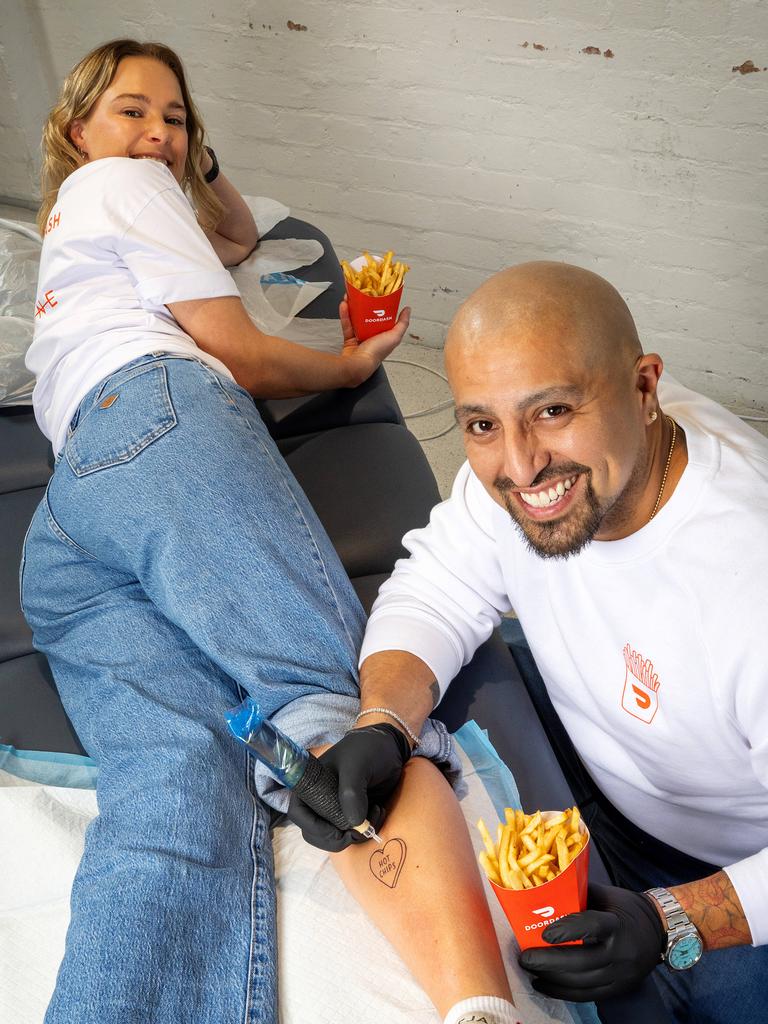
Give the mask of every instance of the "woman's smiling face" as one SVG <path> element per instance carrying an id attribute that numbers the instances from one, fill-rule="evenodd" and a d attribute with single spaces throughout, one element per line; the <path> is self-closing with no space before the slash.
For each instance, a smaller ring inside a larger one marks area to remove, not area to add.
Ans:
<path id="1" fill-rule="evenodd" d="M 179 83 L 172 69 L 154 58 L 133 56 L 121 60 L 111 83 L 97 101 L 86 119 L 76 119 L 70 129 L 70 138 L 89 162 L 111 156 L 144 159 L 152 158 L 166 164 L 180 184 L 183 179 L 187 155 L 188 141 L 186 125 L 186 111 Z"/>

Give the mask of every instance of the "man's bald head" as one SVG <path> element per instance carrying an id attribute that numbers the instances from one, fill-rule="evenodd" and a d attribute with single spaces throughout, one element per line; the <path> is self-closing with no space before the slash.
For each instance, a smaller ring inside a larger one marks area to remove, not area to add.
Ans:
<path id="1" fill-rule="evenodd" d="M 572 357 L 582 356 L 585 367 L 595 368 L 615 365 L 614 360 L 634 362 L 642 351 L 633 319 L 626 304 L 614 287 L 601 277 L 585 269 L 562 263 L 541 261 L 521 264 L 497 273 L 473 293 L 459 309 L 449 330 L 446 342 L 446 356 L 449 360 L 459 347 L 465 355 L 475 346 L 499 340 L 511 345 L 525 342 L 536 345 L 554 344 L 553 357 L 564 343 Z"/>
<path id="2" fill-rule="evenodd" d="M 592 539 L 612 539 L 626 535 L 646 522 L 659 492 L 659 466 L 665 438 L 655 390 L 663 365 L 658 354 L 643 355 L 632 316 L 616 289 L 595 273 L 562 263 L 534 262 L 513 267 L 495 275 L 470 296 L 454 318 L 446 344 L 446 367 L 470 465 L 490 496 L 507 510 L 534 551 L 545 556 L 563 557 L 576 552 Z"/>

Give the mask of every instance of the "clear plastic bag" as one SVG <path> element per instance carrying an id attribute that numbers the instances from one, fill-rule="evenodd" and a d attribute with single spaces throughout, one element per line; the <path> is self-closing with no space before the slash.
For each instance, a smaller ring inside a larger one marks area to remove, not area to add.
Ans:
<path id="1" fill-rule="evenodd" d="M 41 247 L 41 241 L 33 225 L 0 218 L 0 407 L 12 405 L 30 405 L 35 378 L 26 368 L 24 360 L 33 336 L 34 326 L 33 316 Z"/>
<path id="2" fill-rule="evenodd" d="M 330 287 L 330 282 L 310 282 L 296 278 L 289 271 L 312 264 L 323 256 L 323 245 L 315 239 L 271 239 L 261 243 L 245 261 L 231 270 L 247 312 L 254 324 L 266 334 L 276 335 L 312 348 L 333 352 L 341 351 L 342 343 L 338 319 L 327 320 L 319 319 L 301 320 L 298 315 L 311 302 Z M 243 196 L 251 211 L 261 237 L 291 212 L 276 201 L 265 197 Z"/>

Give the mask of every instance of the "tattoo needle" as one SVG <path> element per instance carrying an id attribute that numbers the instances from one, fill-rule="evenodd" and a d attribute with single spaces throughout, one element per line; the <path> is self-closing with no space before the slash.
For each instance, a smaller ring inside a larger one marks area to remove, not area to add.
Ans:
<path id="1" fill-rule="evenodd" d="M 225 717 L 233 735 L 248 747 L 279 781 L 296 792 L 301 799 L 319 815 L 344 832 L 352 828 L 367 839 L 371 838 L 381 845 L 383 841 L 367 819 L 357 825 L 350 825 L 339 804 L 337 778 L 316 757 L 285 734 L 263 715 L 257 702 L 248 696 L 240 705 L 225 712 Z"/>

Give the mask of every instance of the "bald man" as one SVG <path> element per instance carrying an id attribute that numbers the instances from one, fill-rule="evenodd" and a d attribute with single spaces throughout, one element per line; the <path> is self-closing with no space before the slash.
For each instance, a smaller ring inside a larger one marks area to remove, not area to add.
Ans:
<path id="1" fill-rule="evenodd" d="M 719 1022 L 768 1019 L 764 993 L 768 971 L 768 706 L 765 661 L 758 639 L 768 620 L 768 441 L 722 407 L 662 377 L 662 357 L 643 352 L 630 311 L 614 288 L 592 272 L 559 263 L 528 263 L 496 274 L 464 303 L 449 330 L 445 359 L 468 460 L 460 470 L 450 499 L 435 509 L 428 527 L 405 536 L 410 559 L 400 561 L 375 603 L 361 653 L 362 709 L 391 719 L 413 739 L 453 677 L 512 607 L 520 620 L 558 719 L 572 743 L 571 780 L 616 886 L 591 889 L 589 911 L 558 920 L 542 933 L 552 945 L 583 937 L 585 945 L 527 950 L 519 959 L 543 993 L 571 1000 L 599 999 L 631 990 L 662 961 L 654 976 L 677 1021 Z M 386 775 L 384 765 L 345 768 L 345 737 L 334 750 L 349 820 L 364 818 L 366 782 Z"/>

